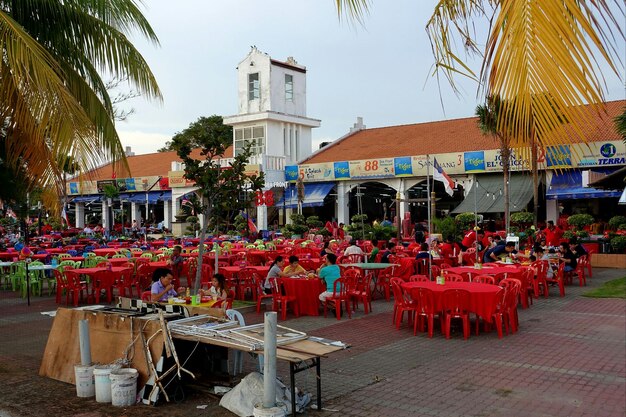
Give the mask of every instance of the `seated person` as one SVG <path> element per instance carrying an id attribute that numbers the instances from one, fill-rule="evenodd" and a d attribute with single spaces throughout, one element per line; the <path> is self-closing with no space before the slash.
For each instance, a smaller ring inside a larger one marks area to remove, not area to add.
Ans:
<path id="1" fill-rule="evenodd" d="M 327 297 L 331 297 L 333 295 L 334 287 L 334 282 L 341 277 L 340 269 L 336 264 L 337 257 L 333 254 L 328 254 L 326 260 L 325 265 L 321 266 L 317 271 L 318 276 L 325 281 L 326 285 L 326 291 L 322 292 L 319 296 L 319 300 L 323 302 L 325 301 Z"/>
<path id="2" fill-rule="evenodd" d="M 483 260 L 484 263 L 488 263 L 495 262 L 500 260 L 500 256 L 506 254 L 506 255 L 518 253 L 515 249 L 515 242 L 508 242 L 504 245 L 497 245 L 493 248 L 490 249 L 485 252 Z"/>
<path id="3" fill-rule="evenodd" d="M 285 261 L 283 256 L 278 255 L 274 260 L 270 267 L 268 274 L 264 282 L 264 292 L 269 295 L 272 291 L 272 286 L 270 280 L 272 278 L 276 279 L 280 277 L 285 277 L 289 276 L 287 273 L 283 272 L 284 265 Z"/>
<path id="4" fill-rule="evenodd" d="M 306 274 L 306 270 L 300 265 L 299 264 L 299 259 L 296 255 L 291 255 L 289 258 L 289 264 L 288 266 L 284 268 L 283 273 L 287 276 L 301 275 L 305 275 Z"/>
<path id="5" fill-rule="evenodd" d="M 559 260 L 565 264 L 564 269 L 565 272 L 570 272 L 575 270 L 577 265 L 577 259 L 576 255 L 572 252 L 568 243 L 562 242 L 559 249 L 560 255 Z"/>
<path id="6" fill-rule="evenodd" d="M 533 255 L 531 255 L 531 260 L 533 256 L 537 259 L 543 261 L 547 261 L 548 263 L 548 267 L 546 273 L 548 279 L 552 279 L 554 274 L 547 254 L 541 246 L 537 245 L 533 248 Z"/>
<path id="7" fill-rule="evenodd" d="M 390 263 L 389 258 L 389 256 L 395 254 L 395 248 L 396 244 L 393 242 L 388 242 L 387 244 L 387 248 L 381 257 L 381 263 Z"/>
<path id="8" fill-rule="evenodd" d="M 352 239 L 348 248 L 346 248 L 343 255 L 345 256 L 354 255 L 364 255 L 363 251 L 360 247 L 356 245 L 356 240 Z"/>
<path id="9" fill-rule="evenodd" d="M 167 301 L 169 297 L 175 297 L 180 294 L 184 294 L 186 289 L 182 286 L 176 291 L 171 283 L 173 277 L 170 270 L 166 268 L 157 268 L 153 274 L 153 283 L 151 287 L 151 300 L 154 302 L 160 302 Z"/>
<path id="10" fill-rule="evenodd" d="M 445 259 L 456 258 L 461 251 L 460 247 L 454 240 L 454 235 L 448 235 L 445 243 L 441 245 L 440 249 L 441 257 Z"/>
<path id="11" fill-rule="evenodd" d="M 570 248 L 572 252 L 576 257 L 577 259 L 584 255 L 588 255 L 587 251 L 581 243 L 579 243 L 576 237 L 573 237 L 569 239 Z"/>
<path id="12" fill-rule="evenodd" d="M 217 273 L 212 279 L 211 286 L 207 291 L 200 290 L 201 296 L 210 296 L 214 304 L 218 302 L 224 302 L 227 298 L 227 292 L 225 282 L 225 275 Z"/>
<path id="13" fill-rule="evenodd" d="M 441 252 L 440 243 L 438 239 L 433 237 L 430 241 L 430 253 L 433 258 L 437 259 L 441 258 Z"/>
<path id="14" fill-rule="evenodd" d="M 172 254 L 167 262 L 170 266 L 177 274 L 179 277 L 182 270 L 184 259 L 181 255 L 182 248 L 178 245 L 173 248 Z"/>
<path id="15" fill-rule="evenodd" d="M 426 243 L 421 243 L 420 247 L 420 251 L 416 255 L 415 259 L 426 259 L 431 258 L 432 260 L 432 255 L 428 249 L 428 244 Z"/>
<path id="16" fill-rule="evenodd" d="M 376 239 L 372 239 L 371 242 L 372 246 L 372 250 L 369 254 L 368 258 L 368 262 L 373 263 L 375 262 L 376 257 L 380 250 L 379 251 L 378 244 L 378 240 Z"/>

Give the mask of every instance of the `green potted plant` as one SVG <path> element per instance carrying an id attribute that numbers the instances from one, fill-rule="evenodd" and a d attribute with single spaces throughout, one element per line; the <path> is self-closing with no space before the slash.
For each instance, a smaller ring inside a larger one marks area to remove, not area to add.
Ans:
<path id="1" fill-rule="evenodd" d="M 626 216 L 622 216 L 618 215 L 611 218 L 608 223 L 612 231 L 613 230 L 620 230 L 625 228 L 626 226 Z"/>
<path id="2" fill-rule="evenodd" d="M 594 220 L 593 216 L 586 214 L 575 214 L 568 217 L 567 222 L 570 225 L 574 227 L 576 231 L 583 231 L 585 226 L 589 226 L 593 224 Z"/>
<path id="3" fill-rule="evenodd" d="M 610 242 L 612 248 L 614 252 L 619 253 L 625 253 L 626 251 L 626 236 L 620 235 L 622 236 L 617 236 L 612 238 Z"/>
<path id="4" fill-rule="evenodd" d="M 476 218 L 475 214 L 471 212 L 464 212 L 466 213 L 461 213 L 455 216 L 455 220 L 461 231 L 461 233 L 469 229 L 474 225 Z"/>

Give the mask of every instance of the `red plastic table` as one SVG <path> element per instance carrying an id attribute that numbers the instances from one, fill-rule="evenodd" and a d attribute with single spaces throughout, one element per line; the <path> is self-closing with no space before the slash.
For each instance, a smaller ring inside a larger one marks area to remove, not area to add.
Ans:
<path id="1" fill-rule="evenodd" d="M 295 296 L 296 301 L 298 304 L 299 314 L 302 315 L 318 316 L 320 303 L 318 296 L 327 289 L 325 285 L 319 278 L 310 279 L 300 278 L 282 278 L 278 281 L 283 287 L 287 296 Z"/>
<path id="2" fill-rule="evenodd" d="M 435 307 L 436 312 L 443 309 L 442 300 L 443 292 L 448 289 L 461 289 L 469 291 L 470 295 L 470 311 L 482 317 L 485 321 L 490 322 L 497 306 L 497 293 L 503 289 L 496 285 L 478 283 L 456 282 L 447 282 L 443 285 L 439 285 L 432 281 L 430 282 L 406 282 L 401 285 L 406 290 L 413 288 L 427 288 L 433 291 Z"/>
<path id="3" fill-rule="evenodd" d="M 96 254 L 98 256 L 111 256 L 117 254 L 117 251 L 119 250 L 112 248 L 101 248 L 97 249 L 94 249 L 92 252 Z"/>
<path id="4" fill-rule="evenodd" d="M 446 269 L 449 271 L 457 274 L 468 273 L 472 275 L 494 275 L 500 273 L 516 273 L 521 272 L 523 267 L 515 266 L 497 266 L 497 264 L 486 264 L 480 269 L 476 269 L 472 266 L 463 266 L 453 267 Z"/>
<path id="5" fill-rule="evenodd" d="M 224 274 L 227 279 L 232 279 L 236 275 L 244 268 L 251 268 L 256 270 L 258 274 L 262 277 L 266 277 L 270 269 L 269 265 L 267 266 L 255 266 L 249 265 L 244 267 L 236 266 L 220 267 L 219 272 Z"/>

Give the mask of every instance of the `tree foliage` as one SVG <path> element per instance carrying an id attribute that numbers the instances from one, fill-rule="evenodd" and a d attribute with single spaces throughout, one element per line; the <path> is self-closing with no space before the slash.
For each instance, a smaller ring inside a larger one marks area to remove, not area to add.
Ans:
<path id="1" fill-rule="evenodd" d="M 160 99 L 161 95 L 155 79 L 146 62 L 128 39 L 136 33 L 158 44 L 157 37 L 134 0 L 85 0 L 59 1 L 54 0 L 18 1 L 0 0 L 0 47 L 2 53 L 0 71 L 0 121 L 3 127 L 1 135 L 7 158 L 2 161 L 11 169 L 23 168 L 25 181 L 28 185 L 55 188 L 61 193 L 63 165 L 70 156 L 83 172 L 110 160 L 119 161 L 125 166 L 124 152 L 114 125 L 114 105 L 100 74 L 106 73 L 114 77 L 128 80 L 129 86 L 146 97 Z"/>
<path id="2" fill-rule="evenodd" d="M 250 155 L 249 147 L 225 164 L 227 150 L 232 141 L 232 127 L 223 124 L 223 117 L 216 115 L 208 117 L 202 117 L 190 124 L 188 128 L 176 134 L 172 139 L 172 146 L 185 165 L 185 178 L 194 181 L 199 188 L 196 192 L 199 196 L 201 201 L 200 207 L 204 217 L 200 237 L 198 264 L 195 293 L 199 290 L 202 259 L 205 239 L 208 223 L 214 212 L 223 209 L 224 205 L 235 205 L 241 191 L 245 189 L 252 190 L 260 190 L 264 184 L 264 174 L 246 176 L 246 165 Z"/>

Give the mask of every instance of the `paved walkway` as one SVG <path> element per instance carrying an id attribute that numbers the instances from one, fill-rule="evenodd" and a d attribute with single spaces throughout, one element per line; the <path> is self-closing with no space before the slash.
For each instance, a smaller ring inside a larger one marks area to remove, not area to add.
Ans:
<path id="1" fill-rule="evenodd" d="M 309 411 L 308 415 L 378 416 L 626 416 L 626 300 L 585 298 L 580 295 L 608 280 L 626 275 L 624 270 L 596 269 L 588 287 L 568 286 L 564 299 L 557 296 L 537 300 L 529 309 L 519 311 L 521 328 L 517 334 L 498 339 L 495 332 L 471 336 L 466 342 L 458 330 L 447 341 L 438 330 L 432 340 L 422 333 L 414 336 L 406 321 L 399 331 L 391 323 L 391 302 L 375 301 L 373 313 L 366 316 L 360 311 L 351 319 L 308 317 L 286 320 L 285 325 L 318 336 L 341 340 L 352 345 L 350 349 L 334 354 L 322 361 L 324 412 Z M 206 397 L 193 396 L 178 404 L 170 404 L 157 408 L 138 406 L 123 411 L 91 400 L 76 399 L 73 386 L 36 376 L 52 320 L 38 312 L 55 308 L 53 297 L 35 298 L 31 307 L 10 292 L 0 290 L 0 372 L 6 389 L 0 390 L 0 416 L 27 416 L 34 415 L 98 417 L 108 415 L 233 416 Z M 298 375 L 297 385 L 315 393 L 315 376 L 312 370 Z M 261 321 L 263 314 L 247 313 L 246 320 L 250 323 Z M 257 363 L 245 356 L 245 370 L 253 370 Z M 286 365 L 280 364 L 278 374 L 288 381 Z M 206 410 L 196 409 L 199 404 L 210 404 Z"/>

